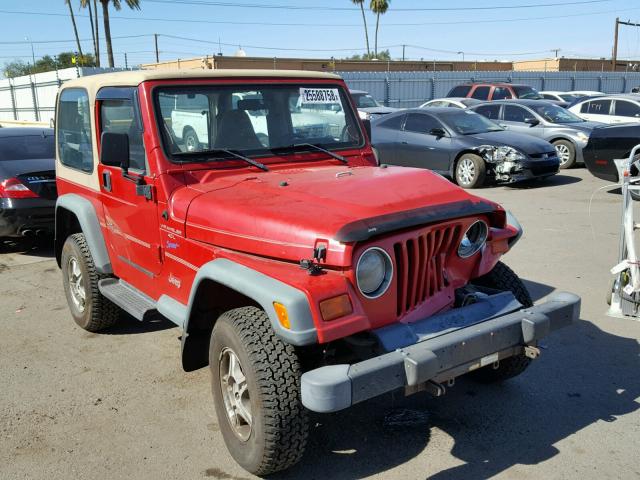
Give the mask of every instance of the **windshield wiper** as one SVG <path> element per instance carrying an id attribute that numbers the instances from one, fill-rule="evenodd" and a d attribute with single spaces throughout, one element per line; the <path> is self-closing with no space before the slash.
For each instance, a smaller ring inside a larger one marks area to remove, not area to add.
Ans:
<path id="1" fill-rule="evenodd" d="M 257 161 L 228 149 L 223 149 L 219 149 L 203 150 L 199 151 L 185 152 L 180 152 L 172 154 L 178 157 L 207 157 L 221 153 L 229 155 L 241 160 L 264 171 L 269 171 L 267 166 Z M 220 160 L 220 158 L 210 158 L 213 160 Z"/>
<path id="2" fill-rule="evenodd" d="M 316 150 L 324 153 L 346 164 L 349 161 L 342 156 L 328 150 L 316 144 L 306 143 L 301 143 L 297 144 L 293 144 L 288 146 L 275 147 L 271 148 L 272 151 L 289 150 L 296 150 L 302 147 L 312 148 Z"/>

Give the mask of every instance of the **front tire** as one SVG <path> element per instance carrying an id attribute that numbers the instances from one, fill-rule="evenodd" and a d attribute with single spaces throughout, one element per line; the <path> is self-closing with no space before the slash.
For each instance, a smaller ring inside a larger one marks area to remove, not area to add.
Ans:
<path id="1" fill-rule="evenodd" d="M 68 237 L 63 246 L 61 256 L 61 263 L 63 278 L 63 286 L 69 307 L 75 322 L 83 329 L 92 332 L 98 332 L 112 326 L 117 322 L 119 315 L 119 308 L 100 293 L 97 282 L 102 278 L 96 270 L 89 248 L 86 242 L 84 234 L 77 233 Z"/>
<path id="2" fill-rule="evenodd" d="M 466 153 L 459 158 L 456 164 L 454 175 L 457 184 L 461 187 L 467 189 L 477 188 L 483 185 L 486 177 L 486 166 L 484 161 L 480 156 L 470 153 Z"/>
<path id="3" fill-rule="evenodd" d="M 553 145 L 560 161 L 559 169 L 567 169 L 571 168 L 575 165 L 576 159 L 576 149 L 575 145 L 571 142 L 566 140 L 557 140 L 553 142 Z"/>
<path id="4" fill-rule="evenodd" d="M 199 139 L 195 131 L 191 128 L 187 128 L 184 133 L 183 137 L 183 141 L 184 147 L 187 152 L 197 151 L 200 147 Z"/>
<path id="5" fill-rule="evenodd" d="M 219 317 L 212 332 L 209 355 L 214 402 L 219 426 L 228 449 L 235 461 L 245 469 L 256 475 L 265 475 L 286 469 L 299 461 L 305 449 L 308 433 L 307 413 L 302 405 L 300 390 L 301 367 L 293 346 L 284 342 L 274 334 L 267 314 L 257 307 L 243 307 L 226 312 Z"/>
<path id="6" fill-rule="evenodd" d="M 502 262 L 498 262 L 490 272 L 474 281 L 474 284 L 502 291 L 511 291 L 517 300 L 525 307 L 531 307 L 533 302 L 527 288 L 515 272 Z M 500 361 L 496 368 L 491 365 L 481 368 L 470 373 L 469 376 L 480 383 L 494 383 L 504 381 L 519 375 L 525 371 L 531 363 L 531 359 L 523 354 L 519 354 Z"/>

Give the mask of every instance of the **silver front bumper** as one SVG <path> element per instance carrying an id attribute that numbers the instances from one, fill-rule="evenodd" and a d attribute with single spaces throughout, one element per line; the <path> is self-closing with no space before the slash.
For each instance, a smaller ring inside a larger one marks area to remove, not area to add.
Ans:
<path id="1" fill-rule="evenodd" d="M 344 409 L 352 405 L 402 387 L 416 387 L 432 379 L 445 376 L 448 372 L 454 377 L 479 366 L 485 366 L 487 358 L 502 358 L 520 351 L 526 346 L 533 345 L 552 331 L 567 326 L 580 317 L 580 297 L 572 293 L 561 292 L 553 295 L 545 303 L 498 316 L 492 316 L 487 320 L 476 323 L 467 317 L 474 315 L 473 305 L 456 309 L 455 314 L 460 319 L 467 319 L 466 326 L 438 335 L 427 336 L 415 343 L 351 365 L 344 364 L 321 367 L 303 374 L 301 387 L 302 401 L 305 407 L 315 412 L 332 412 Z M 425 324 L 435 318 L 431 318 L 420 321 Z M 404 325 L 399 324 L 398 329 L 407 329 Z"/>

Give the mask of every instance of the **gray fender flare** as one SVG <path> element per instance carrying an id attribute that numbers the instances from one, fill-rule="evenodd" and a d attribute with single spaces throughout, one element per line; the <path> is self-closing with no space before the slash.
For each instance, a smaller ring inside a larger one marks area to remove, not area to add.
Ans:
<path id="1" fill-rule="evenodd" d="M 205 280 L 211 280 L 226 286 L 256 301 L 268 315 L 275 333 L 286 342 L 298 346 L 313 344 L 317 342 L 317 332 L 314 324 L 310 306 L 306 295 L 303 291 L 282 282 L 245 266 L 227 259 L 215 259 L 205 264 L 198 270 L 190 292 L 189 303 L 186 307 L 167 295 L 162 295 L 157 303 L 158 312 L 183 327 L 182 345 L 184 349 L 185 342 L 188 337 L 189 324 L 199 286 Z M 290 328 L 286 329 L 280 324 L 273 303 L 278 302 L 286 307 L 290 321 Z"/>
<path id="2" fill-rule="evenodd" d="M 90 250 L 97 272 L 104 274 L 109 274 L 113 273 L 111 262 L 95 209 L 92 203 L 88 200 L 76 194 L 66 194 L 59 197 L 56 202 L 56 222 L 58 218 L 59 209 L 64 209 L 69 211 L 74 214 L 78 221 Z M 58 230 L 56 227 L 56 234 Z"/>

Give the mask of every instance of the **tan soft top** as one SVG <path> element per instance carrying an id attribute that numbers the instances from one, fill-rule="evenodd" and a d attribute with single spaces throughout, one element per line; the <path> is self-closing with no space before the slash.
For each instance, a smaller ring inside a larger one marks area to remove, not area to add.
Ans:
<path id="1" fill-rule="evenodd" d="M 103 87 L 116 86 L 136 86 L 145 81 L 158 80 L 225 78 L 251 78 L 255 77 L 278 78 L 327 79 L 340 79 L 338 75 L 323 72 L 294 70 L 225 69 L 221 70 L 139 70 L 100 74 L 82 77 L 65 82 L 62 88 L 83 87 L 93 93 Z"/>

